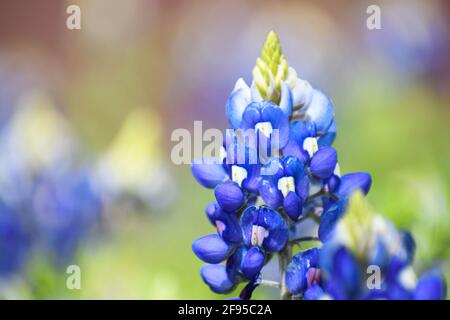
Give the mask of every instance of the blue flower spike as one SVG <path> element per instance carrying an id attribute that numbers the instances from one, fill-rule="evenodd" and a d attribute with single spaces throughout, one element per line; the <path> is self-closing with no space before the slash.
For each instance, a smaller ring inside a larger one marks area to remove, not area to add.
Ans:
<path id="1" fill-rule="evenodd" d="M 268 35 L 253 69 L 251 83 L 239 78 L 226 102 L 225 110 L 229 125 L 223 144 L 225 155 L 223 161 L 205 159 L 192 165 L 192 175 L 205 188 L 214 189 L 215 200 L 207 205 L 204 213 L 217 232 L 201 237 L 193 242 L 192 249 L 196 256 L 208 264 L 201 268 L 200 276 L 212 291 L 221 294 L 229 294 L 241 283 L 244 289 L 235 295 L 240 300 L 250 299 L 254 291 L 265 285 L 280 288 L 281 299 L 444 299 L 446 295 L 446 283 L 440 272 L 434 269 L 417 278 L 412 267 L 416 244 L 408 231 L 398 231 L 392 223 L 372 211 L 364 197 L 370 190 L 372 183 L 371 174 L 363 172 L 340 174 L 337 151 L 332 145 L 337 135 L 337 125 L 334 116 L 334 106 L 330 98 L 307 81 L 299 78 L 295 69 L 288 65 L 277 35 L 272 30 Z M 265 267 L 275 257 L 279 265 L 279 282 L 265 279 L 266 274 L 271 275 L 274 269 Z M 379 284 L 368 286 L 367 271 L 379 272 Z"/>

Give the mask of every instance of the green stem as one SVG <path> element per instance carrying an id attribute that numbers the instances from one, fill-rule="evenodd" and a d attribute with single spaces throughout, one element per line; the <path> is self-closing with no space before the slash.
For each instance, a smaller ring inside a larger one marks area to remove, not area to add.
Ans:
<path id="1" fill-rule="evenodd" d="M 291 243 L 297 243 L 313 241 L 319 241 L 321 240 L 317 237 L 313 236 L 304 236 L 306 237 L 302 237 L 291 240 Z"/>
<path id="2" fill-rule="evenodd" d="M 280 270 L 282 270 L 281 291 L 281 299 L 284 300 L 290 300 L 292 296 L 290 292 L 288 290 L 286 286 L 286 268 L 290 261 L 291 261 L 292 255 L 292 244 L 288 243 L 285 248 L 279 255 L 279 264 Z"/>
<path id="3" fill-rule="evenodd" d="M 311 201 L 312 200 L 318 197 L 328 197 L 336 201 L 340 199 L 335 195 L 329 193 L 322 190 L 321 191 L 308 197 L 305 202 Z"/>

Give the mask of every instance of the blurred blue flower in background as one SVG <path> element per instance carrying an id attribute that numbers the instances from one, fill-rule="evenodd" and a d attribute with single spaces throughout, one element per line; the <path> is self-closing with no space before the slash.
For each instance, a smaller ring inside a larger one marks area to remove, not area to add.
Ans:
<path id="1" fill-rule="evenodd" d="M 413 260 L 415 248 L 414 241 L 409 233 L 397 231 L 393 225 L 383 217 L 373 214 L 365 203 L 362 193 L 358 191 L 352 196 L 346 213 L 333 230 L 331 236 L 320 249 L 315 249 L 313 258 L 310 251 L 302 252 L 294 256 L 287 269 L 286 279 L 288 288 L 293 294 L 300 295 L 306 299 L 402 299 L 444 299 L 446 294 L 446 285 L 442 274 L 436 270 L 432 270 L 417 279 L 411 265 Z"/>
<path id="2" fill-rule="evenodd" d="M 27 258 L 31 240 L 26 232 L 24 224 L 19 214 L 11 210 L 1 202 L 0 204 L 0 278 L 7 277 L 13 273 L 22 270 Z"/>
<path id="3" fill-rule="evenodd" d="M 164 208 L 168 207 L 175 197 L 177 190 L 173 177 L 163 160 L 162 153 L 159 146 L 161 133 L 160 119 L 152 112 L 143 108 L 136 108 L 129 113 L 108 146 L 96 160 L 92 170 L 92 177 L 101 193 L 105 202 L 112 207 L 124 207 L 129 204 L 136 207 L 155 209 L 153 213 L 158 213 Z"/>
<path id="4" fill-rule="evenodd" d="M 34 216 L 36 239 L 35 245 L 43 248 L 58 265 L 66 266 L 72 262 L 82 240 L 88 235 L 90 230 L 101 222 L 102 214 L 102 204 L 99 194 L 89 176 L 84 173 L 73 171 L 57 177 L 48 176 L 43 178 L 37 185 L 31 201 L 30 208 L 31 212 Z"/>
<path id="5" fill-rule="evenodd" d="M 55 266 L 66 267 L 75 257 L 81 241 L 89 234 L 89 230 L 100 221 L 102 212 L 102 203 L 99 192 L 92 181 L 92 176 L 82 163 L 75 137 L 63 117 L 53 106 L 50 100 L 43 92 L 34 91 L 24 93 L 17 103 L 17 109 L 3 128 L 0 143 L 1 154 L 0 165 L 1 233 L 0 255 L 2 275 L 7 276 L 24 271 L 24 263 L 31 260 L 36 256 L 47 257 Z"/>

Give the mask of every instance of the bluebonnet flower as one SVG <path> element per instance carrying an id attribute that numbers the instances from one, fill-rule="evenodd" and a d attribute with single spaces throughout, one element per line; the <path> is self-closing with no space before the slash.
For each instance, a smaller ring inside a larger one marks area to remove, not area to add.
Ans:
<path id="1" fill-rule="evenodd" d="M 251 194 L 257 192 L 261 176 L 260 174 L 261 166 L 255 146 L 246 146 L 239 142 L 238 142 L 236 137 L 233 142 L 226 145 L 226 150 L 224 151 L 225 157 L 223 160 L 223 164 L 230 180 L 236 182 L 245 191 Z"/>
<path id="2" fill-rule="evenodd" d="M 214 193 L 218 204 L 223 211 L 228 212 L 236 212 L 245 204 L 253 204 L 255 199 L 254 195 L 257 191 L 261 177 L 260 173 L 261 165 L 258 159 L 254 146 L 245 146 L 237 141 L 237 137 L 234 136 L 224 141 L 223 155 L 222 159 L 209 158 L 196 161 L 192 164 L 192 174 L 201 185 L 207 188 L 214 189 Z"/>
<path id="3" fill-rule="evenodd" d="M 21 221 L 20 215 L 14 212 L 3 203 L 0 203 L 0 279 L 8 276 L 13 273 L 21 271 L 26 261 L 30 246 L 30 239 L 24 227 L 23 221 Z"/>
<path id="4" fill-rule="evenodd" d="M 49 105 L 47 99 L 33 97 L 27 99 L 25 105 L 19 108 L 3 130 L 0 139 L 0 147 L 2 151 L 0 157 L 0 262 L 1 276 L 7 277 L 16 274 L 20 275 L 27 270 L 26 263 L 34 259 L 42 259 L 53 267 L 66 267 L 76 256 L 80 244 L 99 220 L 102 212 L 102 202 L 90 171 L 83 166 L 74 163 L 74 159 L 80 160 L 75 144 L 75 140 L 65 121 L 57 111 Z M 71 141 L 67 146 L 64 141 Z M 32 144 L 31 149 L 27 144 Z M 46 152 L 42 152 L 45 146 Z"/>
<path id="5" fill-rule="evenodd" d="M 416 276 L 411 266 L 413 259 L 415 247 L 414 241 L 409 233 L 397 231 L 393 225 L 381 216 L 372 214 L 363 199 L 362 193 L 358 190 L 351 198 L 344 216 L 339 221 L 322 247 L 308 250 L 295 255 L 288 266 L 286 278 L 288 289 L 295 295 L 300 295 L 307 299 L 428 299 L 445 299 L 446 289 L 445 281 L 440 273 L 435 270 L 428 272 L 417 281 Z M 379 274 L 374 275 L 378 278 L 371 278 L 372 270 L 379 270 Z M 371 283 L 375 279 L 378 283 Z"/>
<path id="6" fill-rule="evenodd" d="M 260 195 L 266 204 L 271 208 L 276 209 L 282 207 L 290 218 L 295 221 L 301 215 L 304 201 L 308 195 L 309 181 L 306 175 L 304 164 L 295 157 L 289 156 L 282 159 L 274 158 L 263 168 L 275 173 L 265 175 L 265 170 L 262 171 L 262 178 L 259 190 Z"/>
<path id="7" fill-rule="evenodd" d="M 285 246 L 288 239 L 288 226 L 286 222 L 283 218 L 277 211 L 264 207 L 257 208 L 253 206 L 246 209 L 243 213 L 241 219 L 241 223 L 243 231 L 244 243 L 248 246 L 257 246 L 262 248 L 268 252 L 280 252 Z"/>
<path id="8" fill-rule="evenodd" d="M 305 291 L 314 284 L 315 280 L 317 277 L 317 269 L 319 261 L 319 249 L 313 248 L 308 250 L 301 252 L 293 256 L 291 261 L 286 270 L 286 284 L 289 291 L 294 294 L 298 294 Z"/>
<path id="9" fill-rule="evenodd" d="M 337 151 L 331 146 L 337 134 L 333 103 L 325 94 L 298 77 L 296 71 L 288 65 L 275 32 L 270 32 L 253 69 L 253 79 L 250 86 L 242 79 L 238 80 L 226 103 L 226 113 L 232 132 L 228 129 L 221 158 L 196 160 L 191 168 L 194 177 L 203 187 L 214 189 L 215 201 L 208 204 L 205 211 L 208 219 L 218 232 L 198 238 L 192 245 L 193 252 L 207 264 L 201 268 L 201 278 L 215 293 L 228 293 L 233 291 L 239 283 L 247 282 L 238 299 L 249 299 L 256 288 L 262 285 L 274 285 L 281 288 L 281 297 L 310 299 L 333 298 L 338 299 L 384 297 L 392 298 L 431 297 L 431 293 L 440 298 L 445 290 L 439 277 L 433 273 L 424 278 L 414 289 L 406 288 L 401 276 L 411 263 L 415 245 L 410 234 L 397 232 L 394 227 L 380 218 L 366 219 L 364 215 L 358 215 L 364 221 L 353 220 L 354 214 L 346 214 L 352 207 L 351 200 L 354 193 L 361 197 L 369 192 L 372 182 L 371 176 L 363 171 L 340 175 Z M 365 277 L 361 265 L 362 258 L 381 267 L 386 276 L 381 290 L 368 292 L 363 288 Z M 275 256 L 278 260 L 282 279 L 279 283 L 262 279 L 261 271 Z M 323 245 L 293 254 L 294 247 L 305 241 L 315 241 Z M 318 230 L 309 223 L 319 222 Z"/>
<path id="10" fill-rule="evenodd" d="M 217 203 L 213 202 L 207 206 L 206 213 L 211 222 L 216 225 L 218 234 L 212 234 L 201 237 L 195 240 L 192 245 L 193 252 L 203 261 L 213 265 L 206 265 L 201 272 L 203 280 L 216 292 L 225 293 L 230 291 L 239 283 L 246 280 L 256 281 L 263 266 L 268 258 L 268 254 L 281 251 L 286 245 L 288 238 L 288 225 L 279 213 L 269 208 L 252 206 L 248 207 L 242 214 L 238 223 L 236 213 L 224 212 Z M 217 281 L 219 274 L 222 280 L 220 282 L 223 286 L 218 285 Z M 226 265 L 216 265 L 226 260 Z M 211 277 L 212 273 L 216 275 Z"/>
<path id="11" fill-rule="evenodd" d="M 87 173 L 74 170 L 60 175 L 45 175 L 36 185 L 34 194 L 30 195 L 30 210 L 33 215 L 32 220 L 34 224 L 32 232 L 36 238 L 35 245 L 48 255 L 57 266 L 64 266 L 73 261 L 77 253 L 81 242 L 89 233 L 101 219 L 102 204 L 94 184 Z"/>
<path id="12" fill-rule="evenodd" d="M 282 148 L 287 144 L 289 136 L 289 124 L 288 117 L 282 110 L 282 109 L 273 103 L 268 101 L 264 101 L 260 102 L 253 102 L 248 105 L 243 112 L 240 128 L 246 130 L 251 128 L 250 132 L 254 131 L 258 140 L 258 147 L 263 147 L 271 144 L 271 138 L 274 130 L 278 130 L 279 147 Z"/>

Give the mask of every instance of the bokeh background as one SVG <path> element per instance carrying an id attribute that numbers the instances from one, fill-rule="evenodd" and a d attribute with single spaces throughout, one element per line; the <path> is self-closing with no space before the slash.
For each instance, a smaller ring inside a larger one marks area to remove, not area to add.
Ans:
<path id="1" fill-rule="evenodd" d="M 420 271 L 437 264 L 450 278 L 450 145 L 450 4 L 446 1 L 234 1 L 114 0 L 76 1 L 43 0 L 39 1 L 7 0 L 0 3 L 0 297 L 5 298 L 102 298 L 177 299 L 224 298 L 210 292 L 199 276 L 200 261 L 192 254 L 190 247 L 194 239 L 213 230 L 204 215 L 204 206 L 213 199 L 213 193 L 200 187 L 191 176 L 189 166 L 175 166 L 170 158 L 172 131 L 177 128 L 193 129 L 193 120 L 203 120 L 203 128 L 226 128 L 225 101 L 238 77 L 242 76 L 249 82 L 256 57 L 268 31 L 276 30 L 289 63 L 305 79 L 328 94 L 335 102 L 338 131 L 336 143 L 342 172 L 367 171 L 373 175 L 373 187 L 368 197 L 375 210 L 391 218 L 399 227 L 411 229 L 417 241 L 416 269 Z M 81 6 L 81 30 L 66 30 L 66 9 L 71 3 Z M 371 3 L 381 6 L 382 30 L 368 30 L 366 9 Z M 72 264 L 81 266 L 81 290 L 68 290 L 66 268 Z M 255 297 L 275 297 L 270 290 L 259 290 Z"/>

